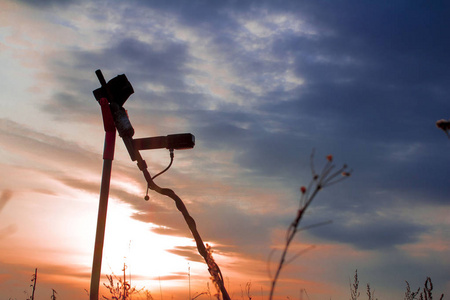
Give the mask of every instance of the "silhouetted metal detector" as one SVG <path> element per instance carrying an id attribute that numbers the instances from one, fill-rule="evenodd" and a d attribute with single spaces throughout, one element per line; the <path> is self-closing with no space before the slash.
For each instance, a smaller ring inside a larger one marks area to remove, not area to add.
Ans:
<path id="1" fill-rule="evenodd" d="M 173 163 L 173 150 L 189 149 L 193 148 L 195 144 L 195 138 L 191 133 L 176 134 L 172 135 L 137 139 L 133 139 L 134 131 L 123 105 L 134 91 L 132 85 L 124 74 L 111 79 L 107 84 L 101 71 L 97 69 L 96 74 L 102 86 L 92 92 L 100 105 L 102 114 L 105 133 L 105 138 L 103 156 L 103 166 L 95 244 L 91 277 L 90 294 L 90 300 L 98 300 L 98 295 L 100 279 L 103 247 L 109 193 L 112 163 L 114 155 L 116 128 L 123 140 L 132 160 L 137 162 L 139 169 L 143 172 L 147 182 L 147 194 L 144 199 L 148 201 L 148 188 L 153 189 L 160 193 L 173 197 L 173 195 L 168 195 L 168 189 L 162 189 L 153 182 L 153 179 L 168 170 Z M 170 150 L 171 161 L 168 167 L 164 170 L 151 178 L 146 165 L 138 150 L 155 149 L 160 148 L 165 148 Z M 190 217 L 183 203 L 184 213 L 185 219 Z M 195 238 L 198 244 L 197 238 L 193 232 Z M 177 207 L 180 209 L 179 205 L 177 201 Z"/>

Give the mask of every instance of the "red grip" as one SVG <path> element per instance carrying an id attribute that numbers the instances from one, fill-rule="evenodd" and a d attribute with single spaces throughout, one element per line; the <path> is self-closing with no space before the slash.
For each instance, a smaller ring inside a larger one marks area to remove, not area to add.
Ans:
<path id="1" fill-rule="evenodd" d="M 116 130 L 112 114 L 110 109 L 108 100 L 106 98 L 102 98 L 98 101 L 101 107 L 105 133 L 106 131 L 105 138 L 105 142 L 104 146 L 103 159 L 113 160 L 114 156 L 115 138 L 116 134 Z"/>
<path id="2" fill-rule="evenodd" d="M 116 135 L 114 130 L 113 132 L 109 131 L 111 132 L 106 132 L 105 137 L 104 150 L 103 155 L 103 159 L 107 159 L 112 160 L 114 159 L 114 155 L 115 141 Z"/>
<path id="3" fill-rule="evenodd" d="M 103 118 L 104 128 L 105 132 L 115 132 L 115 127 L 113 118 L 109 105 L 108 100 L 105 98 L 101 98 L 98 102 L 100 103 Z"/>

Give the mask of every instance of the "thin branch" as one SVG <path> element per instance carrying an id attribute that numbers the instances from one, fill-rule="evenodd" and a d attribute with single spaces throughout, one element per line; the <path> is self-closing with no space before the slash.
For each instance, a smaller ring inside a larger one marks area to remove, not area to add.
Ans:
<path id="1" fill-rule="evenodd" d="M 277 281 L 284 266 L 292 261 L 305 252 L 310 250 L 311 247 L 299 253 L 286 262 L 286 258 L 289 247 L 295 235 L 298 231 L 307 229 L 308 227 L 302 228 L 298 228 L 300 222 L 306 210 L 312 202 L 318 193 L 322 188 L 336 183 L 350 176 L 351 172 L 346 171 L 347 166 L 345 165 L 337 171 L 333 172 L 335 166 L 332 162 L 334 158 L 330 155 L 326 156 L 327 161 L 320 174 L 315 173 L 314 160 L 314 150 L 313 150 L 310 157 L 311 161 L 310 163 L 312 179 L 307 188 L 303 186 L 300 188 L 301 194 L 299 208 L 297 211 L 297 215 L 288 228 L 286 234 L 286 240 L 279 262 L 277 269 L 273 278 L 272 279 L 271 288 L 269 296 L 269 300 L 272 300 Z M 315 227 L 313 224 L 310 228 Z M 316 226 L 322 225 L 321 223 Z M 270 255 L 271 258 L 273 252 Z"/>

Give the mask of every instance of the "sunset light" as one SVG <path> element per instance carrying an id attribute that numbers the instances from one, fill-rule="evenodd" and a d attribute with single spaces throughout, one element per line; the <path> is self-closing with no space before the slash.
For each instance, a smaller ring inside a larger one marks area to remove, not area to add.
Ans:
<path id="1" fill-rule="evenodd" d="M 447 172 L 450 166 L 449 6 L 445 2 L 405 1 L 230 1 L 4 0 L 0 6 L 0 247 L 0 299 L 58 299 L 247 300 L 357 299 L 400 299 L 450 297 L 450 180 Z"/>

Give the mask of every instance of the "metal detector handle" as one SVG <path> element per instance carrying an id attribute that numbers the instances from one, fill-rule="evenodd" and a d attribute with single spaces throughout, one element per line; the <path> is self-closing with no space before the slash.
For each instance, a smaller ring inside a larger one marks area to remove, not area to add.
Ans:
<path id="1" fill-rule="evenodd" d="M 114 150 L 116 135 L 116 129 L 111 111 L 109 105 L 107 98 L 101 98 L 99 101 L 101 108 L 105 133 L 105 142 L 103 155 L 103 159 L 107 159 L 114 160 Z"/>
<path id="2" fill-rule="evenodd" d="M 102 114 L 105 133 L 105 138 L 103 156 L 103 168 L 100 192 L 99 207 L 97 221 L 97 226 L 95 240 L 93 261 L 92 268 L 90 288 L 90 300 L 98 300 L 99 296 L 99 289 L 103 251 L 107 211 L 112 164 L 114 156 L 116 129 L 113 116 L 110 107 L 108 99 L 102 96 L 98 101 L 100 105 Z M 96 73 L 103 88 L 106 88 L 106 83 L 100 70 L 97 70 Z"/>
<path id="3" fill-rule="evenodd" d="M 108 100 L 105 98 L 101 98 L 98 102 L 100 103 L 103 120 L 103 123 L 105 132 L 115 132 L 116 128 L 115 127 L 114 121 L 109 105 Z"/>

